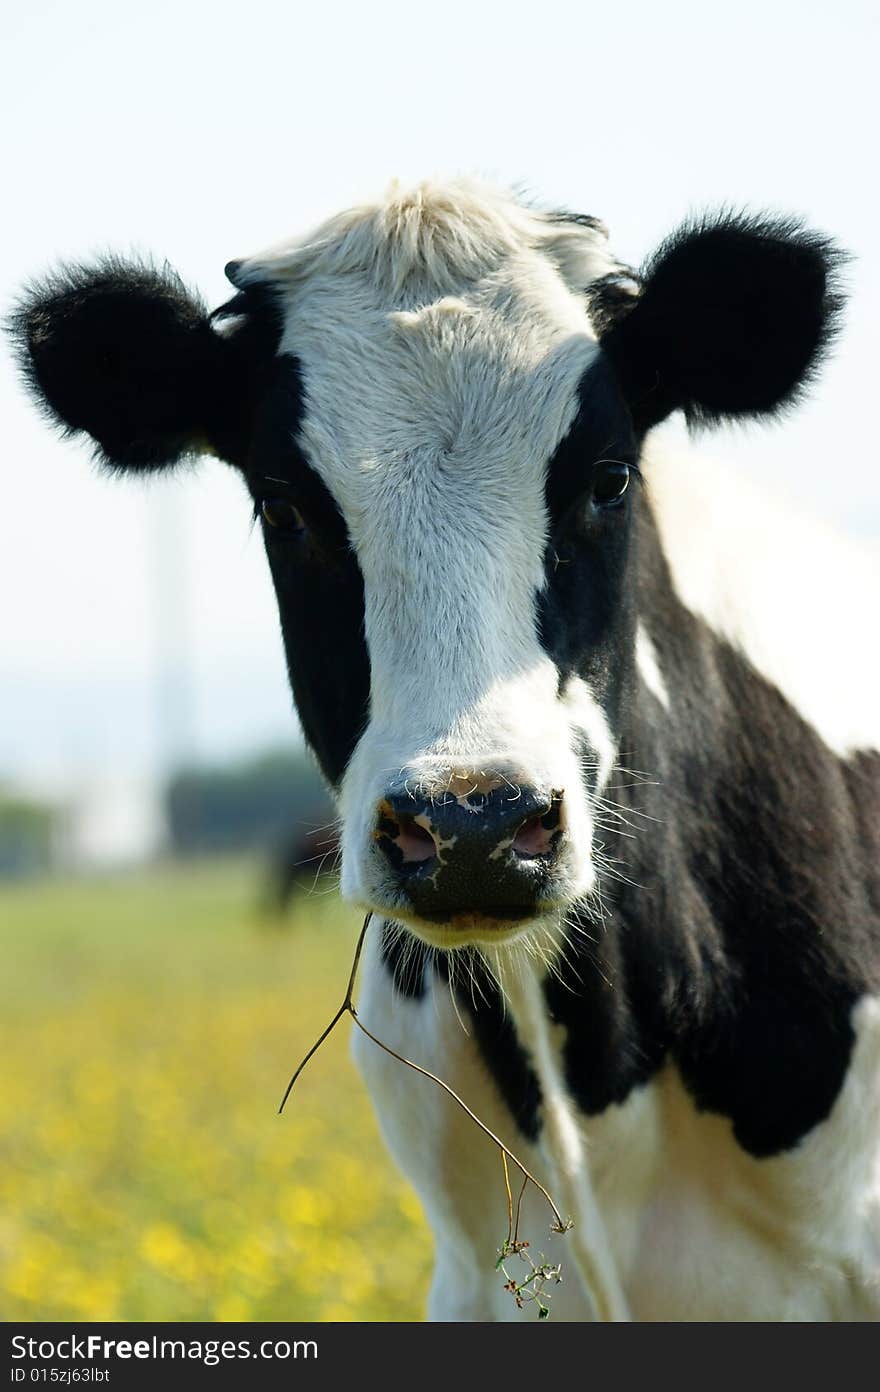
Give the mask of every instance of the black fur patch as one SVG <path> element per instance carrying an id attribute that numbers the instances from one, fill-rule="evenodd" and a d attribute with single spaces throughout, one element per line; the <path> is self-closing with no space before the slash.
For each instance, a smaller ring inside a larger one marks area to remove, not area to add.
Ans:
<path id="1" fill-rule="evenodd" d="M 219 326 L 219 334 L 223 343 L 223 395 L 218 391 L 211 417 L 209 438 L 211 446 L 220 457 L 246 470 L 252 457 L 259 414 L 265 398 L 277 381 L 276 358 L 282 330 L 282 318 L 274 291 L 270 286 L 254 285 L 241 292 L 211 313 L 211 323 Z M 299 425 L 301 401 L 298 394 L 292 428 Z"/>
<path id="2" fill-rule="evenodd" d="M 50 420 L 69 436 L 85 431 L 95 442 L 98 460 L 112 469 L 151 471 L 175 464 L 183 457 L 209 448 L 231 462 L 241 463 L 267 361 L 274 355 L 278 333 L 270 308 L 261 304 L 259 316 L 251 313 L 254 297 L 240 296 L 235 326 L 219 334 L 211 321 L 234 312 L 227 306 L 213 317 L 170 267 L 107 258 L 91 266 L 66 265 L 28 290 L 8 321 L 25 383 Z"/>
<path id="3" fill-rule="evenodd" d="M 572 677 L 579 676 L 588 682 L 607 714 L 612 729 L 617 728 L 619 709 L 631 668 L 635 626 L 634 595 L 629 561 L 632 511 L 640 485 L 636 464 L 638 451 L 629 414 L 609 365 L 601 358 L 586 372 L 580 387 L 580 409 L 572 427 L 547 467 L 546 493 L 551 529 L 545 556 L 545 586 L 537 600 L 537 619 L 540 642 L 557 667 L 561 691 Z M 601 460 L 631 464 L 635 475 L 619 506 L 608 509 L 597 507 L 592 499 L 592 486 Z"/>
<path id="4" fill-rule="evenodd" d="M 391 974 L 395 989 L 400 995 L 409 1000 L 422 1000 L 427 990 L 427 973 L 433 969 L 435 955 L 431 949 L 419 940 L 412 938 L 395 925 L 383 922 L 381 950 L 383 962 Z"/>
<path id="5" fill-rule="evenodd" d="M 472 986 L 456 985 L 457 998 L 471 1019 L 475 1038 L 490 1073 L 521 1134 L 532 1142 L 540 1135 L 542 1096 L 539 1081 L 526 1052 L 518 1038 L 514 1025 L 502 1002 L 496 982 L 477 953 L 472 953 Z M 457 982 L 462 978 L 460 967 L 456 975 Z"/>
<path id="6" fill-rule="evenodd" d="M 257 507 L 263 497 L 284 497 L 303 514 L 306 529 L 302 537 L 276 533 L 269 525 L 264 527 L 265 544 L 275 588 L 290 679 L 303 730 L 330 784 L 338 786 L 369 715 L 370 671 L 364 631 L 363 580 L 350 544 L 346 525 L 330 493 L 308 463 L 296 442 L 305 394 L 299 362 L 286 354 L 273 362 L 270 382 L 262 395 L 254 423 L 246 476 Z"/>
<path id="7" fill-rule="evenodd" d="M 10 322 L 24 376 L 47 415 L 68 435 L 86 431 L 97 443 L 102 461 L 112 467 L 154 469 L 175 461 L 206 437 L 213 388 L 222 355 L 222 344 L 211 328 L 206 309 L 171 269 L 108 258 L 94 266 L 66 266 L 27 291 Z"/>
<path id="8" fill-rule="evenodd" d="M 773 412 L 796 400 L 814 372 L 835 331 L 842 302 L 837 274 L 845 257 L 831 242 L 794 220 L 726 215 L 684 226 L 663 244 L 640 276 L 643 291 L 629 312 L 612 314 L 601 342 L 616 371 L 639 431 L 643 431 L 680 407 L 692 424 Z"/>

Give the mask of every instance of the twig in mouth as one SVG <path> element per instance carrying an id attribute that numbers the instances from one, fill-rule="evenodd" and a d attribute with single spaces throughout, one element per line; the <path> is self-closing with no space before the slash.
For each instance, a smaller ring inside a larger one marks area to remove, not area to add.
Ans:
<path id="1" fill-rule="evenodd" d="M 278 1110 L 282 1112 L 296 1082 L 307 1064 L 347 1013 L 356 1026 L 378 1047 L 404 1065 L 433 1082 L 452 1098 L 480 1130 L 497 1146 L 501 1153 L 508 1210 L 508 1232 L 498 1264 L 503 1271 L 502 1262 L 509 1253 L 521 1254 L 528 1245 L 519 1239 L 519 1226 L 523 1199 L 528 1183 L 532 1184 L 548 1203 L 553 1215 L 552 1232 L 563 1234 L 572 1227 L 572 1221 L 564 1219 L 547 1189 L 541 1184 L 518 1157 L 476 1114 L 450 1085 L 437 1075 L 391 1048 L 370 1031 L 360 1020 L 353 999 L 353 993 L 364 941 L 373 914 L 367 912 L 357 941 L 351 970 L 344 998 L 332 1019 L 297 1067 L 288 1084 Z M 533 1269 L 533 1275 L 524 1283 L 510 1282 L 506 1288 L 512 1291 L 520 1308 L 524 1289 L 539 1276 L 539 1286 L 550 1277 L 559 1279 L 558 1268 L 542 1267 Z M 522 1186 L 514 1209 L 507 1161 L 514 1164 L 522 1176 Z M 544 1318 L 548 1312 L 539 1300 L 539 1317 Z"/>

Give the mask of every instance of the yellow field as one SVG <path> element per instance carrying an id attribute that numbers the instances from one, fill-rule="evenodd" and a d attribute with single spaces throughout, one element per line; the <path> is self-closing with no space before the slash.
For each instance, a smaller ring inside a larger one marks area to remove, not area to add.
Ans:
<path id="1" fill-rule="evenodd" d="M 423 1317 L 431 1255 L 431 1241 L 416 1201 L 385 1155 L 363 1086 L 348 1059 L 348 1020 L 309 1065 L 281 1118 L 275 1112 L 290 1071 L 334 1011 L 343 993 L 360 921 L 330 896 L 315 896 L 283 932 L 265 927 L 256 914 L 257 873 L 253 864 L 221 863 L 101 881 L 0 889 L 2 1075 L 0 1079 L 0 1317 L 6 1320 L 416 1320 Z"/>

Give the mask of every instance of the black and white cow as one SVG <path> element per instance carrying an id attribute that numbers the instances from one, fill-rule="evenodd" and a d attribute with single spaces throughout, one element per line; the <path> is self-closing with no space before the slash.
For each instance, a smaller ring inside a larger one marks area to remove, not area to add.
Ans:
<path id="1" fill-rule="evenodd" d="M 297 708 L 308 740 L 338 797 L 343 829 L 343 895 L 373 914 L 359 1012 L 384 1039 L 442 1075 L 547 1181 L 575 1228 L 542 1246 L 570 1264 L 553 1313 L 570 1318 L 855 1319 L 880 1315 L 880 709 L 873 577 L 832 537 L 737 484 L 706 460 L 665 457 L 645 442 L 650 428 L 678 409 L 695 423 L 774 414 L 794 400 L 815 370 L 835 327 L 837 252 L 794 221 L 724 216 L 677 231 L 638 277 L 616 263 L 594 218 L 542 213 L 483 185 L 460 182 L 402 192 L 341 215 L 311 235 L 227 267 L 237 295 L 211 316 L 171 273 L 118 261 L 65 269 L 27 293 L 14 323 L 30 383 L 56 423 L 92 435 L 103 463 L 120 472 L 163 468 L 194 452 L 211 451 L 240 470 L 263 524 Z M 446 1097 L 359 1037 L 355 1047 L 391 1150 L 419 1192 L 437 1238 L 431 1317 L 494 1319 L 518 1314 L 493 1265 L 507 1217 L 498 1153 Z M 535 1250 L 546 1228 L 546 1211 L 532 1206 L 525 1217 Z"/>

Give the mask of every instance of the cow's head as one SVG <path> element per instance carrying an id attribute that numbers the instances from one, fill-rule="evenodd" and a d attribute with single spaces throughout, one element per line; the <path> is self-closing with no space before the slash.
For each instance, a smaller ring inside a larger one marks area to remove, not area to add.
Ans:
<path id="1" fill-rule="evenodd" d="M 594 815 L 612 766 L 635 650 L 635 607 L 628 568 L 633 518 L 642 484 L 637 465 L 644 432 L 678 407 L 698 422 L 772 412 L 791 399 L 819 359 L 837 304 L 829 282 L 836 257 L 827 243 L 795 224 L 725 216 L 675 233 L 638 278 L 612 261 L 602 227 L 592 219 L 541 214 L 486 188 L 460 184 L 418 189 L 342 215 L 306 239 L 228 266 L 237 295 L 213 316 L 168 272 L 115 261 L 66 269 L 28 293 L 15 320 L 26 372 L 49 414 L 69 432 L 88 432 L 107 466 L 124 472 L 163 468 L 196 451 L 211 451 L 241 470 L 260 519 L 278 598 L 291 681 L 305 733 L 339 799 L 343 822 L 343 893 L 401 922 L 432 944 L 499 943 L 526 927 L 553 921 L 595 887 Z"/>

